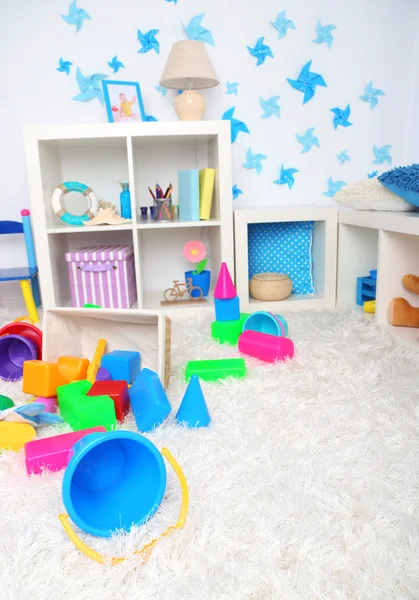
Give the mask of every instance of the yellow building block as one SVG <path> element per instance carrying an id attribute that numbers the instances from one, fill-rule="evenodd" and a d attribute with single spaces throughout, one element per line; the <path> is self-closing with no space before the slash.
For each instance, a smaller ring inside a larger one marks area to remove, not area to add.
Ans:
<path id="1" fill-rule="evenodd" d="M 78 380 L 82 380 L 86 379 L 89 365 L 89 360 L 83 358 L 71 356 L 60 356 L 57 362 L 59 374 L 69 383 Z"/>
<path id="2" fill-rule="evenodd" d="M 90 383 L 94 383 L 98 370 L 100 366 L 102 357 L 106 349 L 107 343 L 106 339 L 99 339 L 95 352 L 94 356 L 87 370 L 87 379 Z"/>
<path id="3" fill-rule="evenodd" d="M 15 423 L 0 421 L 0 450 L 9 450 L 18 451 L 23 447 L 26 442 L 33 440 L 36 436 L 36 432 L 33 426 L 25 423 Z"/>
<path id="4" fill-rule="evenodd" d="M 59 372 L 57 364 L 49 362 L 36 360 L 24 361 L 23 374 L 23 393 L 30 394 L 39 397 L 49 397 L 56 396 L 56 390 L 58 386 L 68 383 Z"/>

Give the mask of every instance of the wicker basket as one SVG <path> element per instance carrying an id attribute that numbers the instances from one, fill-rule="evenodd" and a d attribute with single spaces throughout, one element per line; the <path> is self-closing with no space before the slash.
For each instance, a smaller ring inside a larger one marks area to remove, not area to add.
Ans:
<path id="1" fill-rule="evenodd" d="M 292 283 L 289 277 L 285 274 L 268 272 L 256 274 L 251 278 L 249 286 L 250 295 L 253 299 L 268 301 L 276 301 L 288 298 L 292 292 Z"/>

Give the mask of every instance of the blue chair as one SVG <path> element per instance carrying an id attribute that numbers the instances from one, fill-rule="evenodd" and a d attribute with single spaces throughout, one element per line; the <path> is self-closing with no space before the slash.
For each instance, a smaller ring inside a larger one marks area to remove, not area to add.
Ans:
<path id="1" fill-rule="evenodd" d="M 21 223 L 14 221 L 0 221 L 0 235 L 5 234 L 23 234 L 24 236 L 28 260 L 28 267 L 0 269 L 0 282 L 11 281 L 19 281 L 29 317 L 35 322 L 39 322 L 39 319 L 36 307 L 40 306 L 41 302 L 38 277 L 38 268 L 36 262 L 36 258 L 30 219 L 30 211 L 26 209 L 21 211 L 22 221 Z"/>

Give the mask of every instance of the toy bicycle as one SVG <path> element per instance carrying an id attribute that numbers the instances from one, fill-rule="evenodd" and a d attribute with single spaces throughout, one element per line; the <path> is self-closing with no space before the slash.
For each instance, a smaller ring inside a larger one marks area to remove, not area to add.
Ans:
<path id="1" fill-rule="evenodd" d="M 203 292 L 201 288 L 197 286 L 192 286 L 192 278 L 188 278 L 185 283 L 179 283 L 179 280 L 173 280 L 173 287 L 165 290 L 164 295 L 164 299 L 169 302 L 175 301 L 182 298 L 188 292 L 192 300 L 198 300 L 202 298 Z M 191 292 L 195 292 L 194 296 Z"/>

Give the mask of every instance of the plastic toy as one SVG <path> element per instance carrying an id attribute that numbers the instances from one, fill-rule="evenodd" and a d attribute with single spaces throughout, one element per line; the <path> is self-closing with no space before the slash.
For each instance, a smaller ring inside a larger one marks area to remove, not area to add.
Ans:
<path id="1" fill-rule="evenodd" d="M 36 358 L 40 360 L 42 359 L 42 333 L 40 329 L 34 325 L 32 320 L 27 316 L 16 318 L 13 322 L 6 325 L 0 329 L 0 336 L 3 336 L 7 334 L 16 334 L 31 340 L 36 345 L 38 354 Z M 23 321 L 31 321 L 28 323 Z"/>
<path id="2" fill-rule="evenodd" d="M 23 365 L 26 360 L 33 360 L 37 358 L 38 350 L 34 342 L 22 336 L 14 334 L 9 334 L 4 336 L 0 337 L 0 379 L 8 381 L 16 381 L 21 379 L 23 374 Z"/>
<path id="3" fill-rule="evenodd" d="M 0 411 L 10 408 L 14 406 L 14 402 L 8 397 L 4 395 L 0 395 Z"/>
<path id="4" fill-rule="evenodd" d="M 140 353 L 135 351 L 116 350 L 103 356 L 101 360 L 101 366 L 108 370 L 113 380 L 123 380 L 130 384 L 138 377 L 141 369 L 141 362 Z"/>
<path id="5" fill-rule="evenodd" d="M 57 362 L 58 370 L 60 374 L 66 382 L 72 382 L 76 380 L 81 380 L 86 379 L 87 374 L 87 370 L 89 366 L 89 360 L 84 358 L 77 357 L 71 356 L 60 356 Z"/>
<path id="6" fill-rule="evenodd" d="M 36 428 L 45 425 L 54 425 L 63 423 L 63 420 L 59 416 L 45 411 L 45 405 L 41 403 L 34 402 L 19 406 L 15 406 L 7 409 L 0 412 L 0 421 L 16 423 L 26 423 L 31 425 Z"/>
<path id="7" fill-rule="evenodd" d="M 91 434 L 81 439 L 74 447 L 74 454 L 65 471 L 62 487 L 63 501 L 69 515 L 60 515 L 59 519 L 70 539 L 83 554 L 100 563 L 104 563 L 107 559 L 81 541 L 70 524 L 68 516 L 85 532 L 101 537 L 109 537 L 116 530 L 130 531 L 133 526 L 138 526 L 147 521 L 157 510 L 163 498 L 166 487 L 166 469 L 162 456 L 168 460 L 178 477 L 181 489 L 182 503 L 178 520 L 175 526 L 171 526 L 162 534 L 134 554 L 145 562 L 158 541 L 183 527 L 187 516 L 189 497 L 187 482 L 179 465 L 168 450 L 164 448 L 161 453 L 151 442 L 141 435 L 126 431 L 119 431 L 111 433 Z M 123 563 L 125 558 L 111 558 L 111 565 Z"/>
<path id="8" fill-rule="evenodd" d="M 231 359 L 205 360 L 191 361 L 187 362 L 185 375 L 186 381 L 189 381 L 193 375 L 197 375 L 200 379 L 208 381 L 214 381 L 226 378 L 230 376 L 237 378 L 242 378 L 246 376 L 246 366 L 243 358 L 233 358 Z"/>
<path id="9" fill-rule="evenodd" d="M 11 281 L 19 281 L 21 290 L 29 317 L 36 323 L 39 319 L 36 307 L 41 303 L 38 278 L 38 271 L 34 247 L 30 218 L 30 211 L 26 209 L 21 211 L 22 223 L 11 221 L 0 221 L 0 235 L 5 234 L 23 234 L 25 242 L 28 261 L 28 267 L 20 268 L 16 268 L 0 269 L 0 282 Z"/>
<path id="10" fill-rule="evenodd" d="M 224 343 L 236 346 L 243 329 L 243 324 L 249 315 L 243 312 L 238 320 L 228 321 L 214 321 L 211 325 L 211 334 L 212 338 L 220 343 Z"/>
<path id="11" fill-rule="evenodd" d="M 111 375 L 109 371 L 103 367 L 99 367 L 99 368 L 96 375 L 96 381 L 111 381 L 112 379 Z"/>
<path id="12" fill-rule="evenodd" d="M 87 371 L 86 378 L 92 383 L 94 382 L 97 375 L 98 371 L 101 367 L 100 368 L 100 363 L 106 349 L 107 344 L 106 340 L 101 338 L 98 342 L 96 348 L 93 359 L 89 365 Z"/>
<path id="13" fill-rule="evenodd" d="M 94 304 L 89 303 L 85 303 L 83 306 L 83 308 L 102 308 L 101 306 Z"/>
<path id="14" fill-rule="evenodd" d="M 219 321 L 231 321 L 240 319 L 240 304 L 239 297 L 235 296 L 234 298 L 226 300 L 222 300 L 215 298 L 214 300 L 216 320 Z"/>
<path id="15" fill-rule="evenodd" d="M 61 376 L 58 370 L 58 365 L 55 363 L 37 360 L 27 360 L 23 366 L 23 392 L 30 395 L 48 397 L 57 396 L 57 387 L 67 383 L 65 379 Z"/>
<path id="16" fill-rule="evenodd" d="M 221 266 L 218 278 L 214 292 L 214 298 L 221 300 L 227 300 L 235 298 L 237 295 L 237 293 L 228 269 L 227 265 L 224 261 Z"/>
<path id="17" fill-rule="evenodd" d="M 66 223 L 76 226 L 82 226 L 83 222 L 93 218 L 98 210 L 98 201 L 92 189 L 82 183 L 75 181 L 68 181 L 62 183 L 54 189 L 51 200 L 52 204 L 52 208 L 57 217 L 64 221 Z M 84 196 L 88 199 L 89 205 L 88 209 L 81 215 L 74 215 L 65 210 L 64 196 L 70 192 L 73 194 L 78 193 Z"/>
<path id="18" fill-rule="evenodd" d="M 370 300 L 372 301 L 368 301 L 364 302 L 363 309 L 364 307 L 364 312 L 369 313 L 375 313 L 376 307 L 376 300 Z"/>
<path id="19" fill-rule="evenodd" d="M 104 427 L 96 427 L 74 432 L 61 434 L 59 435 L 27 442 L 24 447 L 26 467 L 28 474 L 41 474 L 44 470 L 55 471 L 59 471 L 66 467 L 72 456 L 72 449 L 75 443 L 85 436 L 91 433 L 106 431 Z"/>
<path id="20" fill-rule="evenodd" d="M 136 423 L 140 432 L 147 432 L 159 426 L 164 421 L 171 411 L 171 406 L 160 380 L 157 374 L 150 369 L 144 368 L 132 386 L 129 390 L 129 398 Z"/>
<path id="21" fill-rule="evenodd" d="M 24 447 L 25 443 L 30 441 L 36 437 L 36 432 L 34 427 L 28 424 L 0 421 L 0 450 L 9 450 L 18 451 Z"/>
<path id="22" fill-rule="evenodd" d="M 206 297 L 209 292 L 211 280 L 211 272 L 204 269 L 208 261 L 206 247 L 200 240 L 192 240 L 185 243 L 183 250 L 184 257 L 195 265 L 194 269 L 185 272 L 185 281 L 192 280 L 191 283 L 192 287 L 190 293 L 192 298 Z M 202 293 L 194 290 L 202 290 Z"/>
<path id="23" fill-rule="evenodd" d="M 280 315 L 275 315 L 272 313 L 263 311 L 259 311 L 252 314 L 247 318 L 243 325 L 243 331 L 250 330 L 271 335 L 287 337 L 288 335 L 288 325 L 285 319 Z"/>
<path id="24" fill-rule="evenodd" d="M 74 431 L 99 426 L 104 426 L 107 431 L 115 429 L 116 423 L 115 405 L 112 399 L 107 395 L 87 397 L 88 392 L 91 388 L 91 384 L 86 380 L 81 380 L 57 388 L 58 404 L 62 418 L 71 426 Z"/>
<path id="25" fill-rule="evenodd" d="M 204 397 L 199 380 L 198 375 L 193 375 L 190 380 L 188 386 L 177 413 L 176 418 L 178 422 L 186 425 L 191 428 L 196 428 L 208 426 L 211 419 L 209 413 Z"/>
<path id="26" fill-rule="evenodd" d="M 129 411 L 130 407 L 128 392 L 128 387 L 126 381 L 105 381 L 95 381 L 86 396 L 101 396 L 105 395 L 110 397 L 114 401 L 116 417 L 119 422 L 122 422 Z"/>
<path id="27" fill-rule="evenodd" d="M 357 277 L 357 282 L 356 305 L 362 306 L 365 301 L 372 300 L 376 299 L 377 272 L 378 270 L 370 270 L 370 275 L 366 277 Z"/>
<path id="28" fill-rule="evenodd" d="M 288 338 L 250 330 L 242 332 L 238 342 L 238 347 L 240 352 L 267 362 L 273 362 L 282 361 L 288 358 L 293 358 L 294 354 L 294 343 Z"/>
<path id="29" fill-rule="evenodd" d="M 46 407 L 43 409 L 47 412 L 53 413 L 57 413 L 58 407 L 57 398 L 55 397 L 38 397 L 34 399 L 34 401 L 42 404 Z"/>

